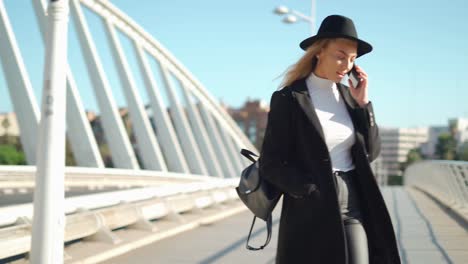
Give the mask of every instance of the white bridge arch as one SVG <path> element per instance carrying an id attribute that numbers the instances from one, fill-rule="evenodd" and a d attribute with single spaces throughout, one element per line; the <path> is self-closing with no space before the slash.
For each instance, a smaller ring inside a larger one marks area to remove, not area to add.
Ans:
<path id="1" fill-rule="evenodd" d="M 70 0 L 70 16 L 79 41 L 79 45 L 99 110 L 104 134 L 115 167 L 125 169 L 141 169 L 220 177 L 224 178 L 237 176 L 246 163 L 239 155 L 240 148 L 255 149 L 236 124 L 199 81 L 164 47 L 130 18 L 108 1 L 94 0 Z M 36 165 L 36 140 L 40 115 L 39 107 L 33 93 L 32 85 L 3 1 L 0 1 L 0 46 L 0 56 L 7 86 L 21 133 L 21 142 L 29 165 Z M 104 168 L 104 164 L 95 138 L 86 115 L 73 72 L 68 65 L 67 74 L 67 104 L 66 108 L 67 134 L 77 165 L 84 167 Z M 109 79 L 98 52 L 83 10 L 84 8 L 96 14 L 104 25 L 105 34 L 127 105 L 137 146 L 132 145 L 122 123 Z M 46 1 L 31 0 L 43 41 L 45 39 Z M 139 69 L 131 69 L 124 49 L 117 34 L 124 34 L 130 40 Z M 143 81 L 156 129 L 152 127 L 135 79 L 135 71 Z M 161 97 L 163 88 L 170 102 L 166 105 Z M 155 72 L 150 66 L 151 60 L 159 66 L 159 72 Z M 163 81 L 163 85 L 158 85 L 155 79 L 156 74 Z M 141 163 L 137 161 L 135 151 L 138 151 Z M 175 86 L 181 87 L 177 93 Z"/>

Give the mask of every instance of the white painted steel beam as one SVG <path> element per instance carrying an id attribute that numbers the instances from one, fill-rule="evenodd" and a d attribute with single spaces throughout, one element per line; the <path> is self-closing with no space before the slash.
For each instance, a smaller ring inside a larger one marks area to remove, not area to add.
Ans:
<path id="1" fill-rule="evenodd" d="M 95 12 L 103 17 L 111 15 L 115 18 L 117 27 L 128 35 L 134 36 L 138 36 L 142 45 L 147 51 L 161 62 L 165 64 L 170 71 L 178 76 L 180 80 L 182 75 L 183 78 L 189 81 L 194 87 L 194 94 L 196 91 L 198 98 L 204 102 L 209 110 L 213 112 L 213 115 L 229 128 L 229 132 L 236 141 L 240 141 L 239 145 L 243 145 L 252 150 L 257 150 L 254 146 L 236 124 L 229 115 L 219 104 L 206 90 L 202 84 L 165 48 L 149 34 L 128 16 L 117 8 L 107 1 L 99 2 L 92 0 L 81 0 L 82 3 L 87 6 Z"/>
<path id="2" fill-rule="evenodd" d="M 209 140 L 207 132 L 196 105 L 191 99 L 191 95 L 186 87 L 188 84 L 184 82 L 180 82 L 180 86 L 182 90 L 182 93 L 186 103 L 188 115 L 196 140 L 199 144 L 202 155 L 208 170 L 209 170 L 210 175 L 215 176 L 222 177 L 222 171 L 219 165 L 218 157 L 217 159 L 211 143 Z"/>
<path id="3" fill-rule="evenodd" d="M 137 39 L 134 39 L 133 46 L 135 50 L 136 57 L 138 61 L 148 95 L 150 100 L 150 104 L 153 114 L 153 118 L 157 136 L 160 140 L 160 144 L 166 159 L 166 163 L 170 171 L 188 173 L 189 169 L 181 147 L 177 138 L 176 133 L 170 119 L 163 101 L 158 91 L 157 85 L 147 58 L 143 49 L 139 44 Z"/>
<path id="4" fill-rule="evenodd" d="M 230 135 L 226 130 L 226 129 L 221 126 L 220 127 L 219 121 L 217 124 L 220 131 L 220 132 L 223 142 L 225 142 L 226 148 L 228 153 L 231 158 L 232 159 L 230 159 L 232 163 L 236 173 L 235 176 L 240 176 L 240 172 L 242 171 L 243 167 L 241 160 L 240 148 L 236 147 Z"/>
<path id="5" fill-rule="evenodd" d="M 67 131 L 67 135 L 70 142 L 73 154 L 76 162 L 78 166 L 93 167 L 103 168 L 104 164 L 101 156 L 88 119 L 87 118 L 74 78 L 69 66 L 67 64 L 67 102 L 66 109 Z M 46 29 L 46 17 L 45 15 L 46 5 L 44 1 L 32 0 L 37 22 L 41 33 L 42 40 L 45 41 Z"/>
<path id="6" fill-rule="evenodd" d="M 201 115 L 207 127 L 207 131 L 211 140 L 216 154 L 221 164 L 223 172 L 223 178 L 227 178 L 235 176 L 235 171 L 229 159 L 225 146 L 222 141 L 221 136 L 220 137 L 217 127 L 216 129 L 216 124 L 211 115 L 209 111 L 206 110 L 204 105 L 200 103 L 199 107 Z"/>
<path id="7" fill-rule="evenodd" d="M 234 171 L 232 177 L 236 177 L 240 176 L 240 172 L 242 167 L 240 163 L 240 159 L 241 155 L 235 148 L 231 141 L 230 136 L 223 127 L 221 127 L 219 123 L 215 122 L 216 127 L 224 146 L 225 146 L 226 152 L 228 156 L 228 160 L 229 160 Z"/>
<path id="8" fill-rule="evenodd" d="M 111 19 L 114 26 L 130 37 L 141 49 L 145 51 L 163 66 L 169 75 L 173 74 L 177 80 L 183 81 L 190 93 L 203 104 L 213 120 L 219 123 L 232 138 L 234 142 L 235 146 L 244 146 L 255 151 L 253 146 L 226 113 L 187 69 L 151 36 L 126 15 L 112 5 L 111 3 L 91 0 L 72 0 L 72 17 L 75 19 L 80 43 L 82 47 L 90 77 L 93 84 L 99 106 L 102 113 L 104 131 L 107 141 L 116 142 L 115 138 L 124 137 L 123 142 L 129 144 L 109 144 L 114 162 L 119 167 L 126 167 L 120 165 L 115 161 L 117 156 L 121 154 L 116 151 L 116 145 L 125 151 L 130 149 L 130 153 L 123 154 L 131 157 L 126 159 L 126 163 L 137 164 L 134 154 L 124 132 L 118 130 L 123 130 L 123 126 L 119 124 L 120 118 L 116 113 L 116 109 L 109 86 L 91 37 L 88 31 L 81 9 L 80 3 L 85 5 L 103 19 Z M 208 153 L 205 146 L 197 146 L 198 141 L 188 147 L 184 144 L 172 148 L 177 150 L 171 151 L 167 151 L 166 143 L 159 142 L 163 150 L 163 154 L 166 159 L 166 163 L 170 170 L 182 172 L 186 172 L 189 166 L 192 172 L 199 173 L 192 168 L 195 166 L 188 161 L 189 155 L 191 159 L 200 159 L 200 157 L 193 157 L 187 149 L 194 148 L 204 156 Z M 164 125 L 166 126 L 159 126 L 159 131 L 163 127 L 166 132 L 160 134 L 170 134 L 166 131 L 174 130 L 172 126 Z M 184 123 L 184 121 L 176 121 L 177 117 L 173 120 L 177 130 L 181 130 L 179 123 Z M 212 174 L 215 170 L 212 168 L 208 168 L 208 164 L 197 165 L 204 166 L 206 171 Z M 104 123 L 118 123 L 113 126 L 119 129 L 110 128 Z M 178 164 L 169 165 L 169 160 L 181 161 Z M 186 109 L 192 124 L 194 119 L 191 115 L 189 109 Z M 187 119 L 184 111 L 178 111 L 185 115 L 175 114 Z M 164 106 L 160 107 L 165 111 L 159 111 L 165 114 L 167 119 L 167 114 Z M 154 111 L 155 119 L 164 120 L 157 117 L 158 111 Z M 185 160 L 180 158 L 181 153 L 186 154 Z M 195 131 L 195 124 L 193 129 L 188 132 L 201 133 Z M 171 136 L 164 136 L 167 138 L 174 138 L 174 132 Z M 148 78 L 144 76 L 145 83 L 148 83 Z M 179 158 L 173 159 L 174 152 Z M 71 139 L 72 147 L 76 149 L 72 144 L 76 141 Z M 43 0 L 36 1 L 44 4 Z M 82 105 L 78 100 L 77 105 Z M 33 4 L 38 5 L 34 0 Z M 76 117 L 72 120 L 79 120 Z M 188 121 L 184 124 L 187 127 Z M 113 137 L 108 135 L 113 133 Z M 184 137 L 194 137 L 185 135 Z M 181 138 L 179 143 L 183 143 Z M 183 133 L 187 134 L 187 130 Z M 232 149 L 232 145 L 228 148 Z M 111 120 L 110 122 L 104 119 Z M 93 155 L 86 155 L 89 157 Z"/>
<path id="9" fill-rule="evenodd" d="M 92 38 L 90 33 L 78 0 L 71 0 L 71 16 L 74 20 L 79 40 L 84 56 L 87 67 L 88 73 L 91 79 L 97 99 L 101 113 L 102 125 L 108 146 L 111 151 L 112 159 L 115 167 L 122 168 L 127 168 L 138 169 L 139 166 L 130 142 L 122 123 L 111 89 Z"/>
<path id="10" fill-rule="evenodd" d="M 21 133 L 20 140 L 25 153 L 28 164 L 33 165 L 36 163 L 36 142 L 39 118 L 39 110 L 26 69 L 11 26 L 3 1 L 0 1 L 0 59 L 7 84 L 13 107 L 15 111 Z"/>
<path id="11" fill-rule="evenodd" d="M 207 175 L 207 170 L 203 160 L 202 159 L 200 151 L 191 131 L 184 109 L 181 105 L 173 88 L 170 78 L 170 74 L 163 64 L 161 64 L 160 69 L 168 96 L 171 103 L 170 108 L 171 117 L 174 122 L 175 128 L 183 149 L 185 156 L 190 168 L 191 172 L 196 174 Z"/>
<path id="12" fill-rule="evenodd" d="M 216 107 L 211 104 L 203 95 L 199 90 L 194 88 L 189 91 L 198 99 L 205 109 L 207 111 L 212 114 L 213 118 L 218 122 L 224 127 L 228 130 L 227 131 L 236 142 L 237 145 L 244 146 L 248 146 L 242 148 L 247 148 L 253 151 L 257 150 L 256 149 L 254 145 L 247 139 L 247 143 L 246 145 L 245 143 L 246 141 L 242 139 L 244 138 L 248 138 L 243 133 L 242 131 L 242 137 L 239 137 L 236 132 L 234 128 L 230 125 L 228 120 L 223 118 L 221 114 L 216 110 Z M 238 129 L 237 125 L 236 125 L 235 129 Z"/>
<path id="13" fill-rule="evenodd" d="M 123 50 L 112 22 L 107 19 L 103 19 L 105 26 L 106 32 L 112 52 L 114 60 L 125 96 L 127 100 L 128 107 L 140 155 L 145 169 L 168 171 L 157 140 L 154 133 L 144 106 L 137 89 L 136 84 L 132 75 L 131 70 Z"/>
<path id="14" fill-rule="evenodd" d="M 98 148 L 98 146 L 84 108 L 74 79 L 70 69 L 67 64 L 67 99 L 66 112 L 67 134 L 76 163 L 78 166 L 104 168 L 105 166 Z"/>

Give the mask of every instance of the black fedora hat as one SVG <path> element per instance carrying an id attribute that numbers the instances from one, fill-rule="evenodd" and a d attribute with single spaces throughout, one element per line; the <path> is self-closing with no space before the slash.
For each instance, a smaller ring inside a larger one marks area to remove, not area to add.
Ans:
<path id="1" fill-rule="evenodd" d="M 344 38 L 354 40 L 358 43 L 357 58 L 361 56 L 372 51 L 372 46 L 368 43 L 364 41 L 359 39 L 353 21 L 349 18 L 339 15 L 330 15 L 323 20 L 318 31 L 316 35 L 308 38 L 304 40 L 300 43 L 300 47 L 305 50 L 316 41 L 320 39 L 327 38 Z"/>

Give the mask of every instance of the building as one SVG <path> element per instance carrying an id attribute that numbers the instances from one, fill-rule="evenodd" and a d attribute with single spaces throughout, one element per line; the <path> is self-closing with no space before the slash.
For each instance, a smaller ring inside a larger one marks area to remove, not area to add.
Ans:
<path id="1" fill-rule="evenodd" d="M 455 118 L 449 120 L 449 126 L 451 131 L 450 131 L 454 137 L 457 143 L 458 148 L 466 142 L 468 142 L 468 118 Z"/>
<path id="2" fill-rule="evenodd" d="M 373 172 L 377 182 L 380 186 L 383 186 L 387 185 L 388 181 L 388 171 L 383 162 L 382 156 L 380 154 L 371 164 L 371 168 Z"/>
<path id="3" fill-rule="evenodd" d="M 435 126 L 433 127 L 429 127 L 428 141 L 425 143 L 421 145 L 421 154 L 427 159 L 437 159 L 436 153 L 436 144 L 437 146 L 439 136 L 444 133 L 448 133 L 450 129 L 446 126 Z"/>
<path id="4" fill-rule="evenodd" d="M 19 136 L 20 132 L 17 120 L 16 115 L 13 111 L 9 113 L 0 113 L 0 136 L 6 136 L 4 135 L 13 136 Z"/>
<path id="5" fill-rule="evenodd" d="M 268 117 L 269 107 L 264 101 L 258 100 L 252 100 L 248 99 L 246 103 L 241 108 L 237 109 L 228 108 L 226 109 L 231 116 L 248 137 L 253 144 L 260 150 L 262 145 Z"/>
<path id="6" fill-rule="evenodd" d="M 444 133 L 452 135 L 456 142 L 458 148 L 462 147 L 464 144 L 468 144 L 468 118 L 456 118 L 448 120 L 448 126 L 435 126 L 429 128 L 429 137 L 427 142 L 421 146 L 421 152 L 425 158 L 430 159 L 438 159 L 437 155 L 435 154 L 439 136 Z"/>
<path id="7" fill-rule="evenodd" d="M 387 169 L 388 175 L 402 175 L 401 167 L 401 163 L 406 162 L 408 153 L 412 149 L 419 148 L 422 144 L 427 142 L 429 138 L 429 127 L 413 128 L 391 128 L 381 127 L 379 130 L 381 138 L 382 146 L 381 150 L 382 166 Z"/>

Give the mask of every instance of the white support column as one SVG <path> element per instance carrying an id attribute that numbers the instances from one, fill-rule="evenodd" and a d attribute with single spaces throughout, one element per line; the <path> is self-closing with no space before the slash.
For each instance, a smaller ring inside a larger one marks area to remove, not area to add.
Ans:
<path id="1" fill-rule="evenodd" d="M 255 148 L 229 115 L 219 104 L 206 90 L 200 82 L 165 48 L 150 35 L 146 32 L 137 24 L 121 11 L 117 8 L 109 1 L 100 1 L 97 5 L 94 0 L 80 0 L 86 5 L 99 15 L 104 16 L 112 15 L 117 21 L 116 26 L 122 31 L 129 35 L 138 36 L 140 43 L 145 49 L 147 51 L 156 58 L 161 58 L 167 63 L 166 65 L 170 71 L 177 74 L 178 78 L 181 76 L 194 86 L 193 93 L 197 93 L 197 98 L 203 98 L 203 103 L 206 104 L 210 111 L 219 121 L 220 117 L 224 126 L 225 123 L 227 128 L 229 127 L 228 131 L 236 141 L 250 149 L 255 150 Z"/>
<path id="2" fill-rule="evenodd" d="M 243 144 L 253 149 L 256 149 L 253 145 L 245 135 L 239 128 L 232 118 L 230 116 L 220 105 L 206 90 L 204 87 L 195 77 L 188 73 L 188 71 L 182 65 L 177 63 L 176 65 L 179 70 L 185 75 L 186 75 L 188 80 L 194 85 L 194 90 L 199 94 L 198 98 L 203 98 L 205 105 L 209 105 L 212 113 L 216 113 L 216 115 L 223 119 L 223 123 L 227 125 L 233 134 L 237 136 L 238 140 L 242 141 Z"/>
<path id="3" fill-rule="evenodd" d="M 67 135 L 70 142 L 75 160 L 78 166 L 104 168 L 104 164 L 101 156 L 99 152 L 98 146 L 94 136 L 88 119 L 87 118 L 73 75 L 68 65 L 67 66 L 67 102 L 66 109 L 67 131 Z M 32 2 L 43 41 L 45 41 L 46 29 L 46 20 L 45 11 L 46 7 L 44 1 L 31 0 Z"/>
<path id="4" fill-rule="evenodd" d="M 106 27 L 106 32 L 113 55 L 114 62 L 117 68 L 123 90 L 126 98 L 133 127 L 140 155 L 145 169 L 167 171 L 167 167 L 154 133 L 150 124 L 149 119 L 139 95 L 137 88 L 128 63 L 114 27 L 108 19 L 103 18 L 103 22 Z"/>
<path id="5" fill-rule="evenodd" d="M 191 90 L 194 95 L 201 103 L 204 106 L 205 110 L 212 114 L 214 119 L 219 121 L 228 131 L 232 138 L 236 141 L 238 145 L 244 146 L 251 150 L 256 150 L 255 146 L 249 141 L 245 135 L 235 123 L 232 118 L 228 119 L 224 118 L 224 115 L 220 113 L 218 109 L 221 109 L 225 113 L 227 112 L 220 107 L 221 106 L 216 106 L 211 103 L 200 91 L 201 90 L 195 88 Z M 236 131 L 240 131 L 241 135 L 240 137 Z M 234 123 L 235 125 L 231 127 L 230 123 Z"/>
<path id="6" fill-rule="evenodd" d="M 250 165 L 251 161 L 247 160 L 244 156 L 240 154 L 240 150 L 246 147 L 238 145 L 235 139 L 231 138 L 231 141 L 233 145 L 236 150 L 238 155 L 240 155 L 240 160 L 241 170 L 238 172 L 241 172 L 246 166 Z M 256 149 L 252 149 L 251 151 L 256 152 Z"/>
<path id="7" fill-rule="evenodd" d="M 200 92 L 203 97 L 210 105 L 213 108 L 212 113 L 217 112 L 218 119 L 222 118 L 226 124 L 226 127 L 229 127 L 229 130 L 231 130 L 233 135 L 237 135 L 236 136 L 240 142 L 241 140 L 243 144 L 250 147 L 251 149 L 255 149 L 254 145 L 250 141 L 240 129 L 232 118 L 220 105 L 206 90 L 200 82 L 194 78 L 193 79 L 194 83 L 197 91 Z"/>
<path id="8" fill-rule="evenodd" d="M 199 107 L 201 115 L 204 121 L 207 126 L 207 131 L 211 140 L 212 140 L 214 149 L 217 156 L 221 164 L 223 172 L 223 178 L 227 178 L 232 177 L 235 173 L 234 169 L 227 153 L 225 146 L 222 141 L 221 137 L 218 132 L 215 122 L 212 117 L 203 104 L 200 104 Z"/>
<path id="9" fill-rule="evenodd" d="M 233 144 L 231 136 L 226 131 L 220 124 L 219 122 L 215 122 L 217 123 L 217 127 L 218 129 L 227 151 L 230 158 L 229 158 L 232 163 L 233 167 L 235 171 L 235 176 L 240 176 L 240 173 L 243 168 L 242 169 L 241 158 L 240 149 L 235 148 L 234 144 Z"/>
<path id="10" fill-rule="evenodd" d="M 20 137 L 22 146 L 25 152 L 28 165 L 36 165 L 36 140 L 38 128 L 39 110 L 26 69 L 13 32 L 3 1 L 0 1 L 0 60 L 2 63 L 4 75 L 6 81 L 13 106 L 21 133 Z"/>
<path id="11" fill-rule="evenodd" d="M 65 199 L 64 190 L 65 168 L 65 122 L 66 88 L 67 41 L 69 6 L 68 0 L 56 0 L 50 2 L 48 9 L 48 24 L 46 38 L 46 50 L 44 66 L 44 77 L 41 110 L 40 128 L 38 137 L 37 160 L 34 197 L 34 212 L 31 241 L 31 263 L 63 263 L 65 223 Z"/>
<path id="12" fill-rule="evenodd" d="M 151 68 L 142 48 L 135 38 L 133 44 L 138 62 L 142 73 L 148 95 L 150 99 L 150 103 L 156 128 L 157 135 L 160 140 L 161 147 L 166 157 L 167 165 L 170 171 L 174 172 L 189 173 L 189 169 L 181 147 L 177 138 L 176 133 L 169 117 L 162 99 L 158 92 L 157 85 L 152 73 Z"/>
<path id="13" fill-rule="evenodd" d="M 105 166 L 97 145 L 91 126 L 87 117 L 74 79 L 69 67 L 67 66 L 67 99 L 66 112 L 67 134 L 75 160 L 78 166 L 89 167 L 104 168 Z"/>
<path id="14" fill-rule="evenodd" d="M 71 15 L 74 20 L 80 43 L 87 66 L 88 73 L 92 81 L 101 113 L 102 126 L 110 149 L 114 165 L 119 168 L 138 169 L 139 166 L 130 142 L 122 123 L 121 117 L 118 112 L 116 104 L 112 94 L 111 89 L 96 49 L 80 6 L 79 0 L 71 0 Z"/>
<path id="15" fill-rule="evenodd" d="M 163 78 L 166 90 L 170 100 L 171 104 L 170 108 L 171 116 L 174 121 L 174 124 L 182 146 L 186 158 L 190 168 L 191 172 L 196 174 L 207 175 L 208 173 L 197 144 L 194 138 L 184 110 L 182 106 L 181 106 L 172 86 L 169 73 L 162 61 L 159 61 L 161 74 Z"/>
<path id="16" fill-rule="evenodd" d="M 232 132 L 230 133 L 232 136 L 236 136 L 238 141 L 244 145 L 249 147 L 252 150 L 256 149 L 255 147 L 244 133 L 238 126 L 229 114 L 218 104 L 211 104 L 212 108 L 213 108 L 212 112 L 216 111 L 217 114 L 216 117 L 219 120 L 223 120 L 223 124 L 224 123 L 226 128 L 227 128 Z"/>
<path id="17" fill-rule="evenodd" d="M 255 150 L 255 147 L 249 140 L 223 108 L 219 106 L 215 100 L 211 98 L 200 83 L 180 64 L 162 47 L 153 39 L 147 34 L 145 34 L 145 40 L 151 40 L 148 44 L 142 41 L 147 52 L 159 60 L 157 61 L 166 61 L 171 67 L 172 72 L 177 72 L 177 76 L 182 76 L 195 87 L 191 91 L 201 102 L 218 120 L 222 120 L 223 125 L 229 128 L 229 132 L 233 138 L 237 141 L 239 145 L 245 145 L 247 149 Z M 128 32 L 129 30 L 122 27 L 121 29 Z"/>
<path id="18" fill-rule="evenodd" d="M 187 88 L 187 82 L 181 82 L 180 84 L 182 91 L 187 107 L 188 114 L 196 140 L 199 144 L 204 159 L 207 165 L 210 175 L 220 177 L 222 176 L 222 171 L 219 165 L 219 161 L 215 154 L 204 125 L 196 105 L 192 102 L 191 97 Z"/>

